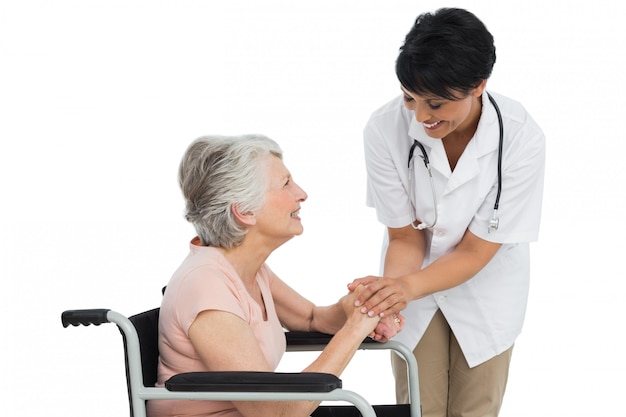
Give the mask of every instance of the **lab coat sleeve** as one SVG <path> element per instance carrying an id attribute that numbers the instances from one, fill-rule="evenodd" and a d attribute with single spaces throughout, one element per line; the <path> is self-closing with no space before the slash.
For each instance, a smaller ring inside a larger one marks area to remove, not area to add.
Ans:
<path id="1" fill-rule="evenodd" d="M 394 115 L 386 114 L 385 117 L 373 115 L 368 122 L 364 130 L 364 142 L 365 162 L 367 173 L 367 205 L 376 209 L 377 219 L 386 226 L 396 228 L 403 227 L 411 223 L 411 207 L 408 194 L 408 173 L 407 160 L 403 165 L 400 147 L 400 143 L 405 144 L 407 156 L 410 145 L 406 131 L 406 122 L 385 120 L 389 118 L 402 118 L 401 114 Z M 401 130 L 404 124 L 404 131 Z"/>

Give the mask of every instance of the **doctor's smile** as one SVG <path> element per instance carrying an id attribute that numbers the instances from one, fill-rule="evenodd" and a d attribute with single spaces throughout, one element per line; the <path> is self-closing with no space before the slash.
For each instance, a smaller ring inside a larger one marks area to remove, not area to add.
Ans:
<path id="1" fill-rule="evenodd" d="M 423 125 L 426 129 L 433 130 L 437 128 L 443 121 L 441 120 L 430 124 L 425 122 L 422 123 Z"/>

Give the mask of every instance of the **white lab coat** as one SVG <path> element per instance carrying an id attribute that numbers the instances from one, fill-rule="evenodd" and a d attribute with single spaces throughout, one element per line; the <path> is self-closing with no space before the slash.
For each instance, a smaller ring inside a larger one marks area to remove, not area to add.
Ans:
<path id="1" fill-rule="evenodd" d="M 428 138 L 422 125 L 415 121 L 414 113 L 406 109 L 401 95 L 373 113 L 364 130 L 365 157 L 367 170 L 367 204 L 376 209 L 377 219 L 387 227 L 403 227 L 414 221 L 408 193 L 409 182 L 408 155 L 414 139 L 422 143 L 430 159 L 438 208 L 438 221 L 433 229 L 426 229 L 427 247 L 424 267 L 455 248 L 467 229 L 482 239 L 503 244 L 492 261 L 470 280 L 456 287 L 411 302 L 402 313 L 406 319 L 404 329 L 395 339 L 412 348 L 417 344 L 437 309 L 441 309 L 459 342 L 469 365 L 474 367 L 511 347 L 522 328 L 526 308 L 529 284 L 529 252 L 528 243 L 537 239 L 541 212 L 545 155 L 545 137 L 540 128 L 519 103 L 500 95 L 492 93 L 502 113 L 504 130 L 504 140 L 502 164 L 502 190 L 498 214 L 500 219 L 498 231 L 488 233 L 489 221 L 492 215 L 497 189 L 497 163 L 499 128 L 496 111 L 484 92 L 482 114 L 475 134 L 468 144 L 452 173 L 441 139 Z M 415 148 L 415 177 L 414 183 L 415 209 L 419 221 L 431 223 L 435 216 L 432 193 L 427 171 L 422 161 L 420 148 Z M 385 232 L 382 254 L 384 259 L 387 244 Z"/>

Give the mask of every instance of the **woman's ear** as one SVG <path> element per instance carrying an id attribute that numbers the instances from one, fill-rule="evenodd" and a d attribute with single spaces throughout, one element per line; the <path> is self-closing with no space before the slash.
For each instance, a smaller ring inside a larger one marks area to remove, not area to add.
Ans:
<path id="1" fill-rule="evenodd" d="M 256 224 L 256 217 L 254 213 L 249 211 L 249 212 L 242 213 L 238 204 L 236 203 L 231 205 L 231 209 L 236 219 L 243 224 L 249 226 Z"/>
<path id="2" fill-rule="evenodd" d="M 481 80 L 483 81 L 479 82 L 471 93 L 474 97 L 480 97 L 483 93 L 486 87 L 487 80 Z"/>

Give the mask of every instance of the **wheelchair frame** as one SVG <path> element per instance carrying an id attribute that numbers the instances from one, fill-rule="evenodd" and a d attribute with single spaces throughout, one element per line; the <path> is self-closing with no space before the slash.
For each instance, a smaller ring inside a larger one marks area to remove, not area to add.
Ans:
<path id="1" fill-rule="evenodd" d="M 124 337 L 127 362 L 127 378 L 132 417 L 146 417 L 146 400 L 208 400 L 231 401 L 339 401 L 354 405 L 363 417 L 377 417 L 373 406 L 359 394 L 342 388 L 342 381 L 334 375 L 315 373 L 287 373 L 259 372 L 253 373 L 255 382 L 251 384 L 249 372 L 229 372 L 235 379 L 230 379 L 226 388 L 223 380 L 224 372 L 197 372 L 176 375 L 166 382 L 166 387 L 148 387 L 144 385 L 140 342 L 137 330 L 129 318 L 117 312 L 106 309 L 91 309 L 87 310 L 68 310 L 62 313 L 62 323 L 64 327 L 108 323 L 116 324 Z M 411 417 L 421 417 L 417 368 L 417 364 L 412 351 L 400 343 L 392 341 L 381 343 L 366 339 L 358 349 L 365 350 L 377 350 L 384 349 L 396 351 L 406 362 L 408 370 Z M 332 336 L 319 333 L 293 332 L 286 332 L 287 352 L 306 351 L 318 351 L 323 349 Z"/>

